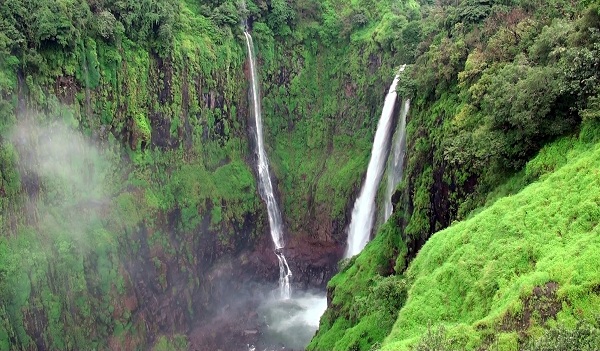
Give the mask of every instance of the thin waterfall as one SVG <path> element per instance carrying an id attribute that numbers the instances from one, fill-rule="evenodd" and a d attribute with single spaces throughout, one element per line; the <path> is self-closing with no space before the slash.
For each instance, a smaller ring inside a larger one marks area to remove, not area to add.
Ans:
<path id="1" fill-rule="evenodd" d="M 350 226 L 348 232 L 348 244 L 345 257 L 351 257 L 361 252 L 367 243 L 370 237 L 374 221 L 375 203 L 375 198 L 382 176 L 389 147 L 390 134 L 392 127 L 393 113 L 397 94 L 395 90 L 400 76 L 396 75 L 389 89 L 378 124 L 365 180 L 359 196 L 356 201 L 353 208 Z M 405 66 L 402 66 L 398 72 L 404 71 Z"/>
<path id="2" fill-rule="evenodd" d="M 281 214 L 274 193 L 270 175 L 268 159 L 264 147 L 262 123 L 262 113 L 259 86 L 255 60 L 255 56 L 252 38 L 246 27 L 244 30 L 249 60 L 251 80 L 250 94 L 250 98 L 252 102 L 251 107 L 254 116 L 255 126 L 255 137 L 257 158 L 258 180 L 261 197 L 267 206 L 271 237 L 275 247 L 275 253 L 278 259 L 280 275 L 279 280 L 280 297 L 288 300 L 291 296 L 290 278 L 292 274 L 283 252 L 284 245 Z"/>
<path id="3" fill-rule="evenodd" d="M 392 142 L 393 147 L 388 158 L 387 173 L 388 171 L 388 180 L 385 201 L 385 205 L 384 222 L 388 220 L 391 215 L 393 208 L 391 199 L 396 186 L 402 181 L 403 175 L 403 168 L 404 158 L 406 151 L 406 120 L 410 107 L 410 99 L 405 99 L 401 109 L 399 118 Z"/>

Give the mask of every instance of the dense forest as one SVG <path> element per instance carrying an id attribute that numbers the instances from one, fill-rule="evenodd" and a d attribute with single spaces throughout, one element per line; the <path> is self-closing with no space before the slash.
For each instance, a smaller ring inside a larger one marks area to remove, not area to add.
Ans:
<path id="1" fill-rule="evenodd" d="M 254 39 L 261 81 L 265 139 L 282 211 L 294 289 L 327 289 L 328 307 L 308 350 L 596 350 L 600 342 L 600 274 L 597 268 L 600 250 L 600 5 L 599 1 L 479 0 L 434 1 L 416 0 L 246 0 L 4 0 L 0 5 L 0 350 L 240 350 L 240 344 L 258 324 L 256 312 L 246 309 L 277 283 L 277 264 L 269 237 L 267 212 L 257 189 L 248 97 L 248 66 L 242 24 L 245 20 Z M 410 99 L 404 177 L 393 196 L 394 211 L 360 255 L 341 261 L 352 207 L 363 180 L 382 102 L 393 77 L 402 63 L 407 65 L 397 89 L 400 99 Z"/>

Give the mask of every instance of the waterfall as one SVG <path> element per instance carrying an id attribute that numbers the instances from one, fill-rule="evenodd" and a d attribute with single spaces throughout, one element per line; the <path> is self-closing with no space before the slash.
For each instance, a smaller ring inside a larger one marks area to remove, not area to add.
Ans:
<path id="1" fill-rule="evenodd" d="M 385 206 L 384 221 L 386 221 L 391 215 L 393 209 L 391 199 L 396 186 L 402 181 L 404 156 L 406 151 L 406 118 L 410 108 L 410 99 L 406 99 L 401 109 L 399 118 L 395 133 L 392 141 L 393 147 L 388 158 L 387 173 L 388 171 L 388 180 L 385 201 Z"/>
<path id="2" fill-rule="evenodd" d="M 374 221 L 375 203 L 375 198 L 381 179 L 389 147 L 390 132 L 392 127 L 393 113 L 397 94 L 395 90 L 400 76 L 396 75 L 391 85 L 387 94 L 380 119 L 378 123 L 365 180 L 359 196 L 356 201 L 353 208 L 350 226 L 348 232 L 348 246 L 344 257 L 351 257 L 357 254 L 362 250 L 369 240 Z M 399 71 L 402 72 L 406 66 L 402 66 Z"/>
<path id="3" fill-rule="evenodd" d="M 255 126 L 255 141 L 256 145 L 258 177 L 259 189 L 261 197 L 267 206 L 271 237 L 275 247 L 275 253 L 278 259 L 280 275 L 279 284 L 280 294 L 281 298 L 288 299 L 291 295 L 290 278 L 292 274 L 283 252 L 284 244 L 282 226 L 282 218 L 273 189 L 270 175 L 268 159 L 264 147 L 262 123 L 262 116 L 259 86 L 252 38 L 246 28 L 244 31 L 249 59 L 251 80 L 250 94 L 250 98 L 252 102 L 251 107 L 254 116 Z"/>

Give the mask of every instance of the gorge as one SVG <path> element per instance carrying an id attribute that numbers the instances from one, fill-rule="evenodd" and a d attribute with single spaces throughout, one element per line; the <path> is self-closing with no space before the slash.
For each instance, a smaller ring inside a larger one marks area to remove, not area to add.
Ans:
<path id="1" fill-rule="evenodd" d="M 244 7 L 236 0 L 7 0 L 0 3 L 0 350 L 291 350 L 526 350 L 593 350 L 600 343 L 598 254 L 600 250 L 598 166 L 600 138 L 600 5 L 597 0 L 544 2 L 538 1 L 247 0 Z M 370 210 L 361 222 L 370 224 L 351 238 L 355 204 L 368 198 Z M 387 96 L 396 103 L 394 109 L 382 106 Z M 370 160 L 378 160 L 379 170 L 370 173 Z"/>

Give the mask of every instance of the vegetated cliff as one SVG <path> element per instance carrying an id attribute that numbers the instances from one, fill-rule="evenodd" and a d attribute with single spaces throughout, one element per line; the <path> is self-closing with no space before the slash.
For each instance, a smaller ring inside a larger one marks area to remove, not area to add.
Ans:
<path id="1" fill-rule="evenodd" d="M 421 4 L 422 19 L 414 21 L 423 38 L 399 86 L 400 95 L 413 97 L 407 130 L 408 142 L 404 179 L 394 195 L 395 212 L 360 256 L 350 259 L 328 285 L 329 304 L 317 334 L 307 349 L 312 350 L 438 349 L 445 350 L 515 349 L 547 345 L 559 349 L 581 349 L 588 340 L 597 340 L 597 273 L 590 263 L 598 244 L 595 224 L 582 228 L 562 225 L 580 216 L 594 217 L 593 210 L 568 205 L 580 201 L 596 201 L 594 191 L 587 193 L 584 187 L 598 185 L 590 178 L 583 179 L 586 172 L 593 172 L 597 137 L 599 60 L 598 32 L 600 23 L 598 5 L 588 1 L 581 4 L 528 2 L 463 1 Z M 560 231 L 565 245 L 586 251 L 581 261 L 557 257 L 550 245 L 529 250 L 527 240 L 554 242 L 546 235 Z M 542 178 L 538 183 L 476 215 L 500 198 L 514 194 Z M 544 178 L 576 155 L 583 157 L 551 176 Z M 542 203 L 531 197 L 539 190 L 552 199 Z M 560 342 L 565 335 L 571 335 L 579 344 L 565 345 Z M 435 233 L 470 216 L 468 222 L 458 224 L 428 240 Z M 541 214 L 546 206 L 562 206 L 569 208 Z M 557 180 L 573 177 L 574 184 L 563 185 Z M 540 222 L 538 217 L 556 216 L 558 219 Z M 577 273 L 560 275 L 555 270 L 564 270 Z M 546 144 L 558 138 L 556 142 L 537 153 Z M 507 239 L 506 234 L 521 232 Z M 580 150 L 590 150 L 584 157 Z M 581 306 L 575 313 L 571 306 Z"/>
<path id="2" fill-rule="evenodd" d="M 394 70 L 400 63 L 411 63 L 400 86 L 401 96 L 413 97 L 406 176 L 395 196 L 396 212 L 361 256 L 349 261 L 329 285 L 330 306 L 311 349 L 369 349 L 386 338 L 395 322 L 409 334 L 393 333 L 385 342 L 388 349 L 422 336 L 426 322 L 403 319 L 414 304 L 420 268 L 405 269 L 431 235 L 506 193 L 515 193 L 556 165 L 553 156 L 532 174 L 520 169 L 545 143 L 563 135 L 592 135 L 598 114 L 598 11 L 593 2 L 479 1 L 444 2 L 346 1 L 248 1 L 245 11 L 233 1 L 71 0 L 33 2 L 10 0 L 0 3 L 0 245 L 0 348 L 34 349 L 235 348 L 244 329 L 257 323 L 252 312 L 236 306 L 236 301 L 255 298 L 261 284 L 277 280 L 264 207 L 256 193 L 252 148 L 248 139 L 246 57 L 239 24 L 246 15 L 258 49 L 267 145 L 287 223 L 286 239 L 296 287 L 322 286 L 334 269 L 345 239 L 344 226 L 365 169 L 379 110 Z M 514 301 L 503 336 L 487 338 L 499 330 L 496 318 L 459 347 L 503 342 L 507 349 L 541 331 L 522 334 L 530 321 L 548 322 L 548 317 L 522 319 L 515 312 L 533 310 L 526 297 L 564 296 L 562 276 L 542 283 Z M 446 313 L 447 324 L 462 323 L 464 328 L 437 329 L 438 316 L 431 316 L 433 341 L 463 335 L 473 328 L 473 319 Z M 574 284 L 584 295 L 595 288 L 586 278 Z M 578 304 L 592 299 L 571 297 L 560 302 Z M 582 306 L 586 319 L 593 309 Z M 229 315 L 231 321 L 210 318 Z"/>
<path id="3" fill-rule="evenodd" d="M 385 12 L 356 10 L 358 5 L 323 1 L 248 1 L 245 11 L 234 1 L 93 1 L 71 0 L 32 2 L 12 0 L 0 4 L 0 228 L 0 344 L 2 349 L 236 349 L 243 330 L 256 326 L 256 313 L 235 305 L 246 300 L 253 301 L 276 281 L 276 258 L 271 252 L 265 208 L 256 191 L 252 146 L 248 138 L 246 56 L 240 22 L 246 15 L 257 47 L 264 100 L 266 142 L 284 211 L 287 247 L 296 287 L 322 287 L 334 271 L 343 248 L 348 210 L 364 171 L 380 105 L 395 66 L 405 59 L 400 49 L 392 47 L 388 31 L 376 37 L 367 37 L 384 12 L 388 18 L 400 18 L 401 7 Z"/>
<path id="4" fill-rule="evenodd" d="M 595 349 L 600 341 L 600 331 L 597 327 L 600 276 L 593 263 L 598 259 L 600 243 L 597 221 L 600 183 L 596 173 L 600 159 L 600 147 L 596 128 L 595 144 L 568 137 L 543 149 L 539 156 L 527 164 L 526 173 L 540 175 L 539 179 L 515 195 L 500 199 L 484 210 L 470 218 L 435 234 L 423 247 L 406 272 L 407 298 L 389 335 L 382 344 L 381 350 L 398 350 L 421 349 L 438 345 L 447 350 L 463 349 L 590 350 Z M 543 331 L 545 325 L 574 328 L 573 336 L 566 345 L 563 337 Z M 542 349 L 537 338 L 552 340 L 557 344 Z"/>

